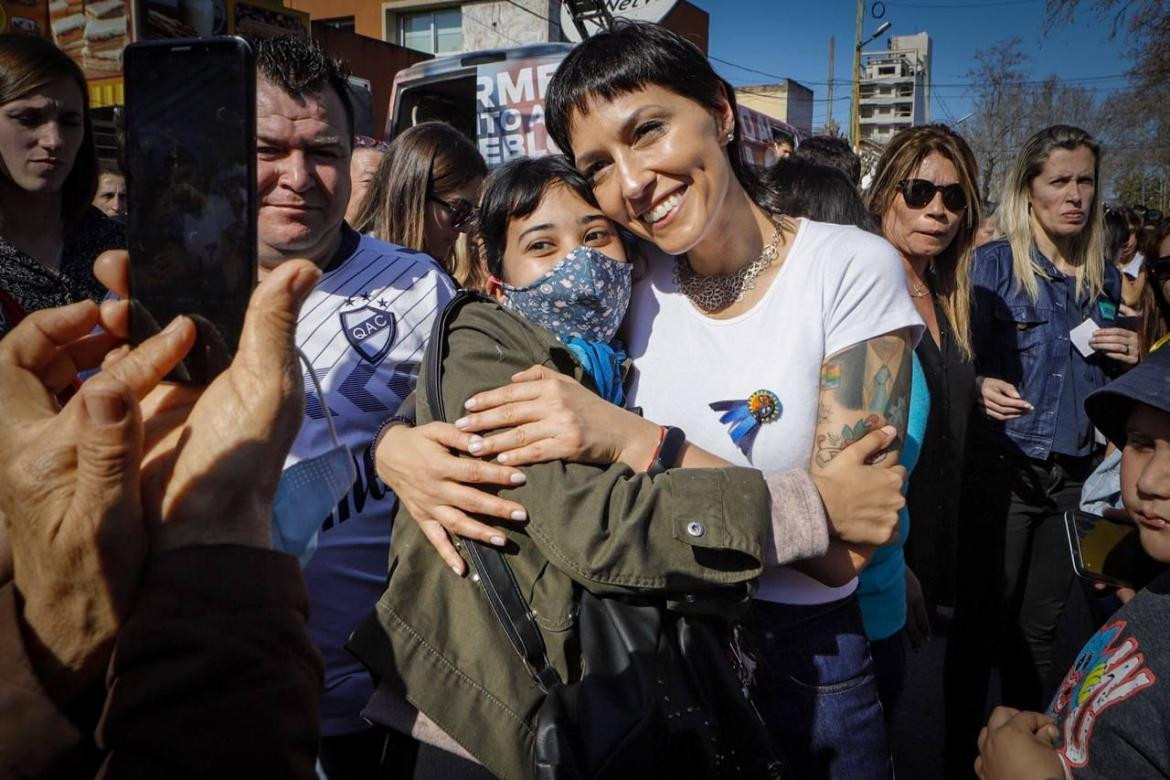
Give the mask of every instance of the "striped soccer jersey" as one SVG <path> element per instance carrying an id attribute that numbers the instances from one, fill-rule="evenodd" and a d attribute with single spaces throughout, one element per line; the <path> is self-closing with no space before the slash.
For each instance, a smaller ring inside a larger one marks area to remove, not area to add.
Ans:
<path id="1" fill-rule="evenodd" d="M 323 735 L 349 733 L 365 727 L 358 714 L 372 690 L 367 673 L 342 647 L 350 632 L 373 607 L 385 585 L 394 497 L 376 476 L 370 444 L 377 428 L 414 389 L 422 356 L 435 319 L 455 292 L 449 278 L 430 256 L 356 234 L 347 228 L 346 242 L 357 249 L 321 279 L 302 307 L 295 338 L 320 380 L 325 398 L 320 398 L 306 375 L 305 418 L 285 465 L 323 453 L 332 447 L 324 410 L 327 405 L 342 443 L 350 449 L 357 476 L 351 491 L 322 522 L 317 551 L 304 570 L 310 603 L 309 632 L 325 657 L 326 677 L 321 712 Z"/>

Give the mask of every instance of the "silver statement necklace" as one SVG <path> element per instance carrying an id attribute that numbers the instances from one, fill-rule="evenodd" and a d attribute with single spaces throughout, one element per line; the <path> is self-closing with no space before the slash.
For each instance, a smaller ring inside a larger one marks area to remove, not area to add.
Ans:
<path id="1" fill-rule="evenodd" d="M 759 256 L 733 273 L 722 275 L 700 275 L 693 270 L 684 256 L 675 259 L 674 279 L 691 302 L 704 312 L 710 313 L 720 311 L 741 300 L 747 292 L 755 288 L 757 278 L 772 265 L 776 257 L 782 234 L 780 223 L 774 219 L 774 234 Z"/>

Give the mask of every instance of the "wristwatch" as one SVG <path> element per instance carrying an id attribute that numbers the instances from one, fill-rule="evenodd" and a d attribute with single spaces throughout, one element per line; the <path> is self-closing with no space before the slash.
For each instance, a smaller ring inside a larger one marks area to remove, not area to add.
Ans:
<path id="1" fill-rule="evenodd" d="M 658 445 L 650 464 L 645 473 L 653 477 L 663 473 L 667 470 L 678 466 L 686 439 L 685 433 L 679 428 L 671 426 L 663 426 Z"/>

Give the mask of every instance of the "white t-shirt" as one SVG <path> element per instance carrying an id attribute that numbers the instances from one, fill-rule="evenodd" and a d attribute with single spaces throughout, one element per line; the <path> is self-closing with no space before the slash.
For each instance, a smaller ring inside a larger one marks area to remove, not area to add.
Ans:
<path id="1" fill-rule="evenodd" d="M 819 400 L 821 367 L 825 357 L 876 336 L 912 326 L 915 343 L 924 326 L 906 289 L 905 273 L 899 253 L 883 239 L 856 228 L 801 220 L 786 260 L 759 302 L 746 313 L 725 321 L 708 318 L 699 312 L 674 282 L 674 259 L 659 254 L 652 259 L 649 275 L 635 285 L 627 328 L 627 345 L 636 370 L 629 404 L 642 407 L 646 419 L 683 428 L 689 441 L 729 462 L 772 473 L 810 465 Z M 773 390 L 783 406 L 779 419 L 762 425 L 748 454 L 739 449 L 709 403 L 747 398 L 759 389 Z M 843 598 L 856 588 L 856 580 L 839 588 L 828 587 L 789 566 L 767 569 L 760 578 L 756 599 L 793 604 L 820 604 Z"/>
<path id="2" fill-rule="evenodd" d="M 362 664 L 342 647 L 354 627 L 369 614 L 385 586 L 395 496 L 376 476 L 371 448 L 374 432 L 415 388 L 420 363 L 435 319 L 455 293 L 449 277 L 430 256 L 346 230 L 347 241 L 357 242 L 348 258 L 322 277 L 301 308 L 295 341 L 313 366 L 326 398 L 319 398 L 311 381 L 305 377 L 305 418 L 284 466 L 324 453 L 333 447 L 322 404 L 329 407 L 340 442 L 350 449 L 357 478 L 349 493 L 322 522 L 317 550 L 303 571 L 310 605 L 309 632 L 325 659 L 325 683 L 320 712 L 323 735 L 355 732 L 367 726 L 358 714 L 372 693 L 372 683 Z"/>

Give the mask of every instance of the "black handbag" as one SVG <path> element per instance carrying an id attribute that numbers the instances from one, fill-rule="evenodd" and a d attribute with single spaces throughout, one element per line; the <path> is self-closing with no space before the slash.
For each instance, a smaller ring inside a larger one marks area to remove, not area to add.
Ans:
<path id="1" fill-rule="evenodd" d="M 785 772 L 765 728 L 730 664 L 728 652 L 731 626 L 720 616 L 686 612 L 687 594 L 671 594 L 671 608 L 665 597 L 601 596 L 577 587 L 578 632 L 583 673 L 580 681 L 566 684 L 549 660 L 542 635 L 502 550 L 467 539 L 463 545 L 493 613 L 545 697 L 537 717 L 533 774 L 542 780 L 603 780 L 611 778 L 782 778 Z M 464 304 L 483 297 L 465 292 L 457 295 L 438 319 L 432 337 L 426 394 L 436 420 L 446 420 L 440 385 L 447 325 Z M 743 587 L 722 589 L 729 601 L 744 604 L 748 593 Z"/>

